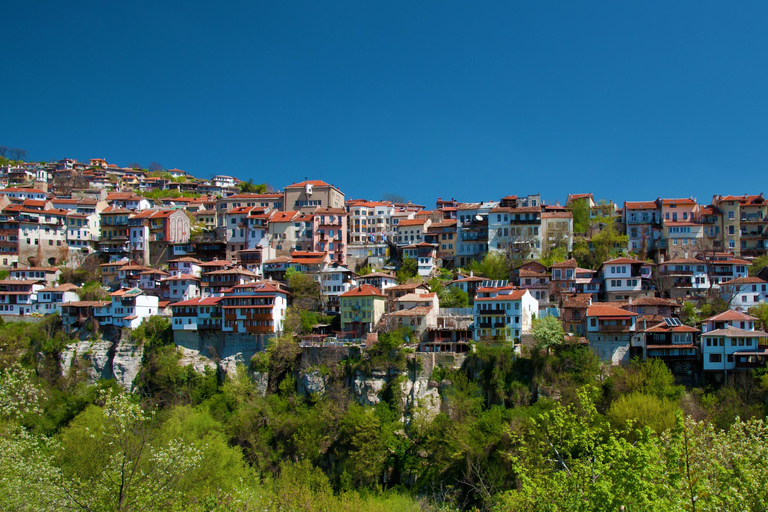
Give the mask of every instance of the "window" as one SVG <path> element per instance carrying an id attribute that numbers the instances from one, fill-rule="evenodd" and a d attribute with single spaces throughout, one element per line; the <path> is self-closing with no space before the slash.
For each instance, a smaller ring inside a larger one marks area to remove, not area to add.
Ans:
<path id="1" fill-rule="evenodd" d="M 709 354 L 709 362 L 712 363 L 718 363 L 722 362 L 722 355 L 720 354 Z"/>

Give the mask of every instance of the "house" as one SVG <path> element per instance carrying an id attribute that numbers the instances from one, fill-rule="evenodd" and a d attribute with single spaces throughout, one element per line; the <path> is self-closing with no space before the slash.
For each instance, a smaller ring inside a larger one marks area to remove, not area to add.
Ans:
<path id="1" fill-rule="evenodd" d="M 363 284 L 340 295 L 341 330 L 346 333 L 350 333 L 359 338 L 365 334 L 373 331 L 374 327 L 384 315 L 386 307 L 386 295 L 373 286 Z"/>
<path id="2" fill-rule="evenodd" d="M 717 195 L 712 198 L 712 206 L 721 212 L 720 218 L 722 223 L 719 248 L 733 252 L 736 257 L 755 257 L 766 253 L 767 248 L 765 234 L 768 230 L 768 205 L 762 193 L 758 195 L 726 196 Z"/>
<path id="3" fill-rule="evenodd" d="M 318 207 L 344 210 L 345 206 L 345 196 L 338 188 L 321 180 L 308 180 L 298 183 L 294 183 L 284 187 L 284 208 L 290 209 L 304 213 L 312 213 Z"/>
<path id="4" fill-rule="evenodd" d="M 95 308 L 94 314 L 101 327 L 111 327 L 115 329 L 126 328 L 135 329 L 141 324 L 143 320 L 159 313 L 159 297 L 148 295 L 138 288 L 122 288 L 110 294 L 112 300 L 109 305 Z"/>
<path id="5" fill-rule="evenodd" d="M 557 248 L 564 248 L 569 255 L 573 250 L 573 214 L 569 211 L 553 211 L 543 210 L 541 213 L 541 233 L 542 253 L 545 254 Z"/>
<path id="6" fill-rule="evenodd" d="M 571 334 L 584 336 L 586 334 L 587 320 L 587 310 L 592 303 L 592 294 L 582 294 L 574 293 L 572 294 L 563 294 L 561 297 L 562 301 L 561 312 L 561 321 L 564 331 Z"/>
<path id="7" fill-rule="evenodd" d="M 486 340 L 512 342 L 516 345 L 519 344 L 521 336 L 530 331 L 532 320 L 538 312 L 538 301 L 533 298 L 529 290 L 520 289 L 510 286 L 502 287 L 484 287 L 478 288 L 474 301 L 474 337 L 475 341 Z"/>
<path id="8" fill-rule="evenodd" d="M 260 348 L 264 347 L 268 339 L 282 332 L 288 303 L 288 293 L 269 282 L 262 281 L 246 283 L 234 286 L 224 293 L 221 305 L 223 312 L 223 332 L 253 335 Z"/>
<path id="9" fill-rule="evenodd" d="M 430 292 L 429 287 L 422 283 L 407 283 L 398 285 L 386 287 L 383 291 L 387 298 L 387 312 L 395 311 L 396 306 L 396 300 L 405 295 L 412 293 L 421 294 Z"/>
<path id="10" fill-rule="evenodd" d="M 107 254 L 113 260 L 118 260 L 127 257 L 132 250 L 129 241 L 128 217 L 134 212 L 124 208 L 117 208 L 109 207 L 102 210 L 101 214 L 99 252 Z M 139 249 L 134 248 L 134 250 L 143 250 L 143 248 Z"/>
<path id="11" fill-rule="evenodd" d="M 623 211 L 624 216 L 623 221 L 626 228 L 626 232 L 628 240 L 627 250 L 634 253 L 642 251 L 649 251 L 655 248 L 658 241 L 661 240 L 661 215 L 660 208 L 656 201 L 625 201 Z"/>
<path id="12" fill-rule="evenodd" d="M 223 317 L 221 304 L 224 297 L 207 297 L 205 298 L 194 298 L 170 304 L 170 308 L 172 312 L 172 329 L 175 331 L 222 331 L 222 319 Z"/>
<path id="13" fill-rule="evenodd" d="M 378 272 L 372 272 L 368 274 L 359 276 L 356 278 L 357 284 L 365 284 L 373 286 L 383 292 L 388 288 L 395 286 L 397 286 L 397 280 L 395 276 L 388 273 Z"/>
<path id="14" fill-rule="evenodd" d="M 493 252 L 500 252 L 518 260 L 539 258 L 542 253 L 542 210 L 540 206 L 532 206 L 524 207 L 520 206 L 515 208 L 497 207 L 492 209 L 488 218 L 489 250 Z M 552 236 L 559 239 L 553 240 L 556 244 L 562 237 L 562 233 L 556 233 Z M 553 222 L 553 231 L 556 227 L 558 222 Z M 569 226 L 572 233 L 572 219 Z M 563 227 L 567 234 L 568 226 Z"/>
<path id="15" fill-rule="evenodd" d="M 768 301 L 768 283 L 759 277 L 742 277 L 720 283 L 720 296 L 725 302 L 729 304 L 730 309 L 742 312 L 746 312 L 750 308 L 758 305 L 759 303 Z"/>
<path id="16" fill-rule="evenodd" d="M 19 267 L 14 269 L 9 270 L 9 279 L 14 280 L 30 280 L 34 279 L 43 280 L 47 284 L 52 285 L 58 281 L 61 275 L 61 269 L 54 267 Z"/>
<path id="17" fill-rule="evenodd" d="M 255 282 L 258 278 L 254 273 L 241 268 L 229 268 L 222 270 L 206 271 L 206 267 L 203 267 L 203 272 L 201 276 L 201 287 L 203 296 L 218 296 L 223 295 L 225 289 L 232 288 L 239 285 Z"/>
<path id="18" fill-rule="evenodd" d="M 474 320 L 474 312 L 473 308 L 442 308 L 438 309 L 435 327 L 427 327 L 426 336 L 420 343 L 418 350 L 422 352 L 441 352 L 464 353 L 469 351 L 469 344 L 472 340 L 472 327 Z"/>
<path id="19" fill-rule="evenodd" d="M 477 290 L 486 279 L 475 275 L 471 271 L 469 275 L 458 274 L 457 279 L 453 280 L 447 284 L 447 287 L 456 287 L 467 293 L 470 303 L 473 301 Z"/>
<path id="20" fill-rule="evenodd" d="M 167 298 L 173 302 L 186 300 L 200 296 L 201 292 L 200 285 L 200 277 L 193 275 L 179 273 L 160 280 L 161 287 L 168 286 L 168 294 Z"/>
<path id="21" fill-rule="evenodd" d="M 395 228 L 395 241 L 399 247 L 405 246 L 423 242 L 425 234 L 431 223 L 430 218 L 420 217 L 410 219 L 404 219 L 400 220 Z"/>
<path id="22" fill-rule="evenodd" d="M 332 261 L 338 264 L 345 265 L 346 261 L 347 227 L 347 212 L 342 208 L 331 208 L 317 207 L 313 213 L 313 226 L 312 231 L 313 235 L 312 246 L 312 250 L 316 252 L 325 252 L 329 254 Z"/>
<path id="23" fill-rule="evenodd" d="M 703 295 L 710 287 L 706 263 L 701 259 L 689 257 L 690 258 L 676 258 L 661 262 L 657 267 L 657 277 L 654 283 L 658 294 L 665 298 L 682 298 Z"/>
<path id="24" fill-rule="evenodd" d="M 88 325 L 92 322 L 96 322 L 95 311 L 107 307 L 112 303 L 109 301 L 73 301 L 71 302 L 66 302 L 61 305 L 61 311 L 62 329 L 67 334 L 71 334 L 77 330 Z"/>
<path id="25" fill-rule="evenodd" d="M 437 267 L 436 264 L 437 244 L 430 244 L 425 242 L 414 244 L 403 247 L 403 253 L 404 257 L 413 258 L 417 263 L 417 272 L 420 277 L 429 277 Z"/>
<path id="26" fill-rule="evenodd" d="M 0 315 L 28 315 L 35 312 L 36 308 L 38 291 L 46 287 L 44 279 L 6 279 L 0 281 Z"/>
<path id="27" fill-rule="evenodd" d="M 481 260 L 490 249 L 490 227 L 491 211 L 499 205 L 494 202 L 485 203 L 463 203 L 457 207 L 457 222 L 456 226 L 457 234 L 455 263 L 461 266 L 468 266 L 472 260 Z"/>
<path id="28" fill-rule="evenodd" d="M 182 257 L 180 258 L 176 258 L 168 261 L 170 274 L 175 276 L 176 275 L 185 274 L 200 277 L 201 273 L 201 261 L 192 257 Z"/>
<path id="29" fill-rule="evenodd" d="M 617 258 L 603 262 L 600 272 L 603 285 L 603 295 L 606 301 L 618 301 L 643 296 L 652 295 L 652 264 L 644 261 L 627 258 Z"/>
<path id="30" fill-rule="evenodd" d="M 541 310 L 546 310 L 550 305 L 550 274 L 546 266 L 538 262 L 527 262 L 513 270 L 513 280 L 515 285 L 521 288 L 529 289 L 533 297 L 539 302 L 539 306 Z"/>
<path id="31" fill-rule="evenodd" d="M 61 313 L 61 307 L 63 303 L 74 302 L 78 301 L 79 297 L 77 293 L 79 289 L 76 285 L 69 283 L 61 285 L 44 287 L 38 290 L 37 297 L 36 312 L 42 314 L 48 314 Z"/>
<path id="32" fill-rule="evenodd" d="M 586 336 L 590 346 L 602 361 L 613 365 L 628 364 L 630 360 L 630 345 L 635 329 L 635 322 L 637 314 L 607 303 L 592 303 L 587 309 L 587 327 Z"/>
<path id="33" fill-rule="evenodd" d="M 326 312 L 340 312 L 340 295 L 346 292 L 357 286 L 354 273 L 346 267 L 339 265 L 334 264 L 326 266 L 316 274 L 319 278 L 321 287 L 321 295 L 324 306 Z"/>
<path id="34" fill-rule="evenodd" d="M 424 242 L 437 245 L 437 258 L 443 261 L 443 267 L 453 264 L 456 256 L 457 226 L 457 219 L 446 219 L 446 220 L 431 223 L 424 236 Z"/>
<path id="35" fill-rule="evenodd" d="M 425 337 L 427 329 L 437 329 L 437 318 L 440 304 L 436 293 L 431 293 L 417 294 L 416 293 L 404 295 L 397 299 L 397 305 L 395 311 L 386 314 L 384 318 L 388 330 L 398 329 L 402 327 L 409 327 L 413 332 L 413 336 L 412 343 L 422 341 Z"/>
<path id="36" fill-rule="evenodd" d="M 632 355 L 640 357 L 644 360 L 654 358 L 662 360 L 668 367 L 672 374 L 690 384 L 694 385 L 694 372 L 698 369 L 699 351 L 697 340 L 700 330 L 683 324 L 676 318 L 665 318 L 662 322 L 646 325 L 636 324 L 636 333 L 633 339 Z"/>
<path id="37" fill-rule="evenodd" d="M 737 311 L 728 311 L 709 318 L 703 322 L 701 340 L 701 349 L 704 372 L 725 372 L 739 370 L 749 370 L 765 366 L 768 359 L 768 333 L 755 329 L 756 318 Z"/>

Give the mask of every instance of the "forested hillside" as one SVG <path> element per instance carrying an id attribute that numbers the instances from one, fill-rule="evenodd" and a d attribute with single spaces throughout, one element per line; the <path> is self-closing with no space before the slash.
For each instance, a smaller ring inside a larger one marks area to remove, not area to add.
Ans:
<path id="1" fill-rule="evenodd" d="M 650 361 L 623 368 L 604 368 L 587 346 L 567 345 L 515 358 L 509 349 L 478 344 L 459 367 L 434 367 L 428 377 L 428 386 L 440 398 L 430 414 L 403 396 L 409 376 L 426 370 L 402 345 L 402 333 L 389 333 L 363 355 L 332 363 L 307 365 L 306 355 L 291 336 L 278 339 L 250 365 L 227 377 L 182 366 L 167 325 L 158 319 L 134 332 L 145 354 L 131 395 L 111 380 L 88 382 L 87 353 L 78 367 L 62 374 L 59 355 L 70 341 L 59 329 L 55 315 L 39 323 L 10 323 L 0 326 L 0 500 L 3 510 L 182 510 L 189 511 L 260 510 L 620 510 L 765 510 L 768 502 L 765 412 L 768 376 L 740 375 L 718 389 L 688 389 L 678 386 L 662 362 Z M 353 388 L 358 374 L 382 376 L 376 405 L 361 404 Z M 324 392 L 311 394 L 298 382 L 309 374 L 321 376 Z M 266 371 L 266 387 L 255 382 Z"/>

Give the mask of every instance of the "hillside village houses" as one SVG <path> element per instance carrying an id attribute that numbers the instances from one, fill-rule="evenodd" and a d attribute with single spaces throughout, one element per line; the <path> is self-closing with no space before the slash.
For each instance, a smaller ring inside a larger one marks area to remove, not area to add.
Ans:
<path id="1" fill-rule="evenodd" d="M 369 340 L 384 331 L 407 326 L 418 350 L 467 350 L 468 341 L 512 344 L 518 349 L 529 340 L 534 318 L 557 316 L 567 334 L 590 345 L 606 364 L 626 364 L 631 357 L 658 357 L 682 375 L 697 367 L 705 375 L 766 365 L 765 336 L 747 311 L 768 300 L 768 268 L 757 277 L 748 272 L 755 259 L 768 254 L 768 204 L 762 194 L 716 195 L 704 203 L 692 198 L 633 198 L 622 203 L 597 199 L 590 193 L 569 193 L 564 203 L 543 201 L 540 194 L 507 195 L 478 202 L 437 199 L 434 209 L 409 202 L 393 202 L 370 197 L 348 199 L 337 185 L 311 178 L 254 194 L 233 176 L 222 174 L 202 180 L 179 168 L 156 173 L 114 165 L 99 157 L 83 163 L 67 158 L 52 163 L 8 165 L 0 168 L 0 267 L 11 272 L 0 281 L 0 315 L 15 317 L 58 312 L 71 333 L 93 320 L 105 329 L 134 328 L 151 315 L 168 315 L 174 330 L 185 335 L 227 335 L 263 347 L 284 328 L 285 315 L 294 298 L 285 276 L 293 271 L 309 275 L 319 284 L 319 310 L 338 319 L 334 332 L 317 325 L 327 339 Z M 80 301 L 78 285 L 59 282 L 63 269 L 99 268 L 100 284 L 111 294 L 108 301 Z M 576 246 L 594 249 L 592 237 L 609 227 L 623 237 L 608 257 L 592 265 L 574 257 Z M 727 309 L 696 327 L 681 324 L 682 302 L 717 300 Z M 495 253 L 511 261 L 506 281 L 494 281 L 465 270 L 473 262 Z M 441 275 L 444 286 L 467 292 L 467 308 L 443 308 L 427 281 Z M 397 271 L 408 258 L 416 264 L 411 282 L 399 282 Z M 577 212 L 587 212 L 587 232 L 574 233 Z"/>

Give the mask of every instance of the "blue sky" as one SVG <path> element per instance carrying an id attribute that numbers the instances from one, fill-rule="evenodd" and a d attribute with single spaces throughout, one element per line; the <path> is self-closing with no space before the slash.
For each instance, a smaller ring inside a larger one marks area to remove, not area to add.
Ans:
<path id="1" fill-rule="evenodd" d="M 623 201 L 692 195 L 705 202 L 715 193 L 761 193 L 768 161 L 768 3 L 762 2 L 394 2 L 189 2 L 5 2 L 2 58 L 0 145 L 25 148 L 35 160 L 102 157 L 115 164 L 158 162 L 205 178 L 220 172 L 280 187 L 308 176 L 337 184 L 348 197 L 378 199 L 384 193 L 395 193 L 431 207 L 438 196 L 474 201 L 539 192 L 547 202 L 564 201 L 570 191 Z"/>

